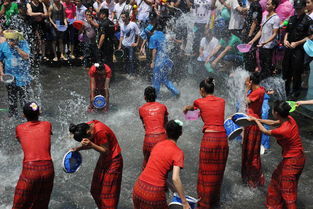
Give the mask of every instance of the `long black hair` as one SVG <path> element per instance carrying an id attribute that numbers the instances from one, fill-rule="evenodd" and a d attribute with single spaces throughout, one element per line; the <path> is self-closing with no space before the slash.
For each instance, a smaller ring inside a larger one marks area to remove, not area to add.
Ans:
<path id="1" fill-rule="evenodd" d="M 286 118 L 289 116 L 289 112 L 291 109 L 290 105 L 286 102 L 284 101 L 280 101 L 278 100 L 274 102 L 273 106 L 273 110 L 278 113 L 281 117 Z"/>
<path id="2" fill-rule="evenodd" d="M 209 77 L 200 82 L 199 88 L 201 89 L 202 87 L 206 93 L 209 94 L 213 94 L 214 92 L 214 86 L 215 88 L 214 79 L 211 77 Z"/>
<path id="3" fill-rule="evenodd" d="M 89 138 L 91 135 L 86 132 L 90 129 L 90 125 L 89 125 L 86 123 L 77 124 L 77 125 L 71 123 L 69 127 L 70 134 L 71 133 L 75 136 L 73 136 L 76 141 L 81 142 L 83 138 Z"/>

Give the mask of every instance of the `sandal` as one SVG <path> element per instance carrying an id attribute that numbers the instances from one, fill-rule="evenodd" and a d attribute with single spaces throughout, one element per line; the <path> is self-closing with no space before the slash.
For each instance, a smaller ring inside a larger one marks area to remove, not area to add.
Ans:
<path id="1" fill-rule="evenodd" d="M 73 55 L 70 55 L 71 60 L 72 59 L 73 59 L 77 58 Z"/>
<path id="2" fill-rule="evenodd" d="M 44 61 L 49 61 L 49 60 L 45 55 L 43 58 Z"/>
<path id="3" fill-rule="evenodd" d="M 56 58 L 55 56 L 53 59 L 54 62 L 57 62 L 58 60 L 57 56 Z"/>
<path id="4" fill-rule="evenodd" d="M 68 59 L 62 55 L 60 57 L 61 60 L 67 61 Z"/>

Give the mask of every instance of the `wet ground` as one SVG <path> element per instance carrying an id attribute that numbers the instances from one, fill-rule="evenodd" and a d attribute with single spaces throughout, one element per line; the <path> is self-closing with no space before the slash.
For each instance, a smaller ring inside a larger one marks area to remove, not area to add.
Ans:
<path id="1" fill-rule="evenodd" d="M 111 99 L 111 110 L 105 114 L 87 114 L 86 110 L 88 103 L 89 86 L 87 73 L 80 67 L 68 67 L 52 68 L 42 67 L 39 71 L 39 79 L 34 84 L 34 94 L 36 99 L 42 106 L 43 115 L 41 119 L 51 121 L 53 125 L 52 148 L 52 156 L 54 161 L 56 174 L 50 204 L 50 209 L 92 209 L 96 207 L 89 191 L 92 175 L 98 155 L 94 150 L 82 151 L 83 159 L 83 164 L 80 170 L 74 174 L 67 174 L 63 172 L 61 164 L 63 156 L 69 148 L 79 145 L 69 138 L 68 127 L 69 122 L 79 123 L 95 119 L 99 120 L 110 126 L 115 133 L 123 150 L 124 166 L 122 187 L 119 209 L 132 209 L 131 193 L 133 184 L 140 173 L 140 169 L 143 157 L 141 149 L 144 133 L 138 114 L 138 107 L 144 103 L 143 94 L 144 88 L 150 84 L 146 75 L 132 80 L 127 80 L 125 74 L 116 73 L 110 89 Z M 267 154 L 262 156 L 262 164 L 266 179 L 266 184 L 265 188 L 251 190 L 242 184 L 240 176 L 241 162 L 241 151 L 240 142 L 230 141 L 230 152 L 226 168 L 221 197 L 222 209 L 255 209 L 264 208 L 266 189 L 272 173 L 281 159 L 281 150 L 273 138 L 271 151 Z M 21 148 L 14 136 L 14 127 L 23 120 L 8 120 L 5 112 L 0 112 L 0 204 L 0 209 L 9 209 L 12 204 L 14 189 L 21 170 L 22 154 Z M 178 143 L 185 153 L 185 167 L 182 172 L 182 180 L 188 194 L 196 197 L 196 188 L 199 146 L 202 135 L 201 131 L 202 121 L 184 121 L 184 132 Z M 307 118 L 295 111 L 294 115 L 299 125 L 307 159 L 305 168 L 300 179 L 298 190 L 298 205 L 300 209 L 306 209 L 313 208 L 313 120 Z M 173 98 L 166 89 L 162 89 L 160 101 L 168 106 L 171 119 L 183 119 L 182 110 L 183 106 L 189 104 L 198 97 L 198 81 L 202 79 L 199 72 L 194 72 L 194 77 L 187 75 L 180 79 L 178 86 L 182 93 L 181 98 Z M 216 95 L 221 95 L 229 101 L 227 92 L 233 88 L 222 83 L 217 83 L 217 90 Z M 6 91 L 3 84 L 0 84 L 0 108 L 7 108 Z M 231 114 L 234 108 L 231 103 L 227 105 L 227 115 Z M 151 69 L 146 69 L 146 73 Z"/>

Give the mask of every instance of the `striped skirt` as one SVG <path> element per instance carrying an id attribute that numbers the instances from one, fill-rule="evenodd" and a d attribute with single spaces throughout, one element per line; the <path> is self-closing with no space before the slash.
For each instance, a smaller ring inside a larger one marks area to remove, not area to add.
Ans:
<path id="1" fill-rule="evenodd" d="M 93 176 L 92 183 L 90 192 L 94 199 L 99 209 L 116 209 L 118 205 L 119 198 L 122 178 L 123 164 L 123 159 L 121 155 L 119 155 L 113 159 L 107 159 L 108 156 L 104 157 L 101 154 L 98 161 Z"/>
<path id="2" fill-rule="evenodd" d="M 135 183 L 135 184 L 133 188 L 133 199 L 134 209 L 168 209 L 168 207 L 166 199 L 166 187 L 163 187 L 155 186 L 145 182 L 138 179 Z"/>
<path id="3" fill-rule="evenodd" d="M 23 163 L 23 168 L 17 184 L 15 190 L 14 200 L 12 209 L 48 209 L 50 198 L 51 193 L 53 188 L 54 172 L 53 161 L 35 161 L 33 162 L 29 162 Z"/>
<path id="4" fill-rule="evenodd" d="M 265 182 L 265 180 L 264 176 L 262 172 L 261 161 L 260 153 L 261 139 L 261 133 L 257 125 L 253 125 L 245 128 L 244 135 L 244 137 L 242 147 L 242 167 L 241 169 L 242 179 L 244 183 L 249 185 L 250 187 L 254 187 L 263 186 Z"/>
<path id="5" fill-rule="evenodd" d="M 272 175 L 271 181 L 268 187 L 267 202 L 267 208 L 276 209 L 296 209 L 297 207 L 296 203 L 297 199 L 297 187 L 300 176 L 304 167 L 305 162 L 305 158 L 302 153 L 299 157 L 285 158 L 283 159 L 275 170 Z"/>
<path id="6" fill-rule="evenodd" d="M 198 177 L 197 190 L 198 194 L 198 198 L 201 198 L 198 204 L 198 209 L 206 209 L 210 208 L 219 204 L 220 196 L 220 192 L 223 179 L 224 172 L 227 160 L 229 148 L 228 145 L 227 137 L 225 132 L 206 132 L 203 136 L 200 149 L 199 164 Z"/>
<path id="7" fill-rule="evenodd" d="M 144 140 L 143 146 L 143 150 L 144 160 L 142 166 L 142 170 L 144 169 L 147 163 L 151 153 L 152 149 L 157 143 L 166 139 L 167 137 L 166 133 L 162 133 L 158 134 L 146 134 Z"/>

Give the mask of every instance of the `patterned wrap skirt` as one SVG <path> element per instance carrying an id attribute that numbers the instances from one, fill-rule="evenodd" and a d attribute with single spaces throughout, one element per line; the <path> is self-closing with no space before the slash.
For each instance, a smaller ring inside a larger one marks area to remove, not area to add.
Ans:
<path id="1" fill-rule="evenodd" d="M 300 156 L 289 158 L 284 158 L 280 163 L 275 170 L 272 175 L 271 181 L 268 187 L 267 202 L 267 208 L 274 209 L 296 209 L 297 207 L 296 203 L 297 199 L 297 187 L 299 179 L 305 164 L 305 158 L 303 154 L 299 155 Z"/>
<path id="2" fill-rule="evenodd" d="M 242 166 L 241 170 L 242 178 L 243 182 L 251 187 L 255 188 L 259 186 L 263 186 L 265 182 L 265 179 L 262 170 L 260 153 L 261 139 L 261 133 L 257 125 L 253 125 L 246 127 L 244 133 L 244 137 L 242 147 Z"/>
<path id="3" fill-rule="evenodd" d="M 167 209 L 169 208 L 167 204 L 166 197 L 166 187 L 155 186 L 138 179 L 135 183 L 134 187 L 133 188 L 133 199 L 134 209 Z"/>
<path id="4" fill-rule="evenodd" d="M 147 163 L 151 153 L 152 149 L 157 143 L 166 139 L 167 137 L 166 133 L 162 133 L 158 134 L 146 134 L 144 139 L 143 146 L 143 150 L 144 160 L 142 166 L 142 170 L 144 169 Z"/>
<path id="5" fill-rule="evenodd" d="M 198 177 L 197 190 L 198 194 L 198 198 L 201 198 L 198 204 L 198 209 L 206 209 L 210 208 L 219 204 L 221 187 L 229 150 L 228 144 L 227 137 L 225 132 L 205 132 L 203 136 L 200 149 L 199 164 Z"/>
<path id="6" fill-rule="evenodd" d="M 108 156 L 104 156 L 100 155 L 99 159 L 94 172 L 90 191 L 99 209 L 116 209 L 118 205 L 119 198 L 122 178 L 123 164 L 123 160 L 122 155 L 119 155 L 113 159 Z"/>
<path id="7" fill-rule="evenodd" d="M 54 167 L 52 161 L 35 161 L 33 162 L 27 162 L 23 163 L 23 168 L 17 184 L 15 190 L 14 200 L 12 209 L 48 209 L 50 198 L 51 193 L 53 188 L 54 172 Z"/>

